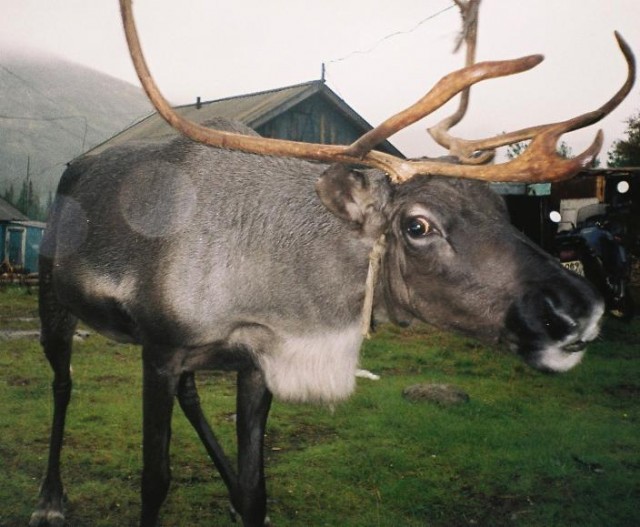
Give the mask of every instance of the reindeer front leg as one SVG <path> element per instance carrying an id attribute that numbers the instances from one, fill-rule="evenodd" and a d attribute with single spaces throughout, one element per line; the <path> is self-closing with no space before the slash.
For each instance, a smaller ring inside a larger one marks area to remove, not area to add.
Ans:
<path id="1" fill-rule="evenodd" d="M 177 388 L 178 376 L 170 373 L 163 361 L 158 359 L 162 354 L 159 349 L 147 346 L 143 347 L 143 454 L 141 527 L 155 527 L 158 522 L 159 510 L 167 495 L 171 476 L 169 462 L 169 451 L 171 435 L 171 420 L 174 398 Z"/>
<path id="2" fill-rule="evenodd" d="M 266 386 L 262 372 L 255 367 L 239 370 L 237 382 L 237 420 L 238 458 L 239 512 L 242 518 L 244 527 L 262 527 L 270 524 L 266 514 L 266 489 L 264 473 L 264 458 L 263 453 L 265 428 L 272 399 L 272 395 Z"/>

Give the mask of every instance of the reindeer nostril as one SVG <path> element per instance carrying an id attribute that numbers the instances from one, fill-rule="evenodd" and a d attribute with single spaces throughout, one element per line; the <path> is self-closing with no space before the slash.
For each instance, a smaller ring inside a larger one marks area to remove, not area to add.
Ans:
<path id="1" fill-rule="evenodd" d="M 545 295 L 543 300 L 541 318 L 543 322 L 545 329 L 550 336 L 555 339 L 562 339 L 567 335 L 574 332 L 579 325 L 575 318 L 570 315 L 561 307 L 560 302 L 556 301 L 551 295 Z"/>
<path id="2" fill-rule="evenodd" d="M 563 325 L 567 326 L 571 329 L 577 328 L 579 324 L 572 316 L 568 314 L 560 307 L 559 307 L 552 297 L 547 296 L 544 300 L 547 310 L 546 308 L 545 326 L 549 326 L 555 323 L 557 323 L 558 319 L 562 320 Z"/>

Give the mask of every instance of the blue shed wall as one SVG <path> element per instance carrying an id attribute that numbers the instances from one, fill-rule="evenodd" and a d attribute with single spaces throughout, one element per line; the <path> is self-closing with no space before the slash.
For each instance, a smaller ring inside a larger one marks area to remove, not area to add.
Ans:
<path id="1" fill-rule="evenodd" d="M 4 222 L 0 224 L 0 262 L 8 260 L 11 265 L 30 273 L 34 273 L 38 272 L 38 260 L 39 250 L 44 231 L 44 224 L 39 223 L 35 225 L 31 222 Z"/>

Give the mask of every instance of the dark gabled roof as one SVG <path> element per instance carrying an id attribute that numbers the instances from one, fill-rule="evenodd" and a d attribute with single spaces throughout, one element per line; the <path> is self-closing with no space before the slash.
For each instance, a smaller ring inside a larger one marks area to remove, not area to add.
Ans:
<path id="1" fill-rule="evenodd" d="M 260 92 L 175 107 L 176 112 L 188 119 L 201 124 L 215 117 L 223 117 L 237 120 L 254 129 L 259 127 L 313 95 L 320 93 L 324 96 L 349 120 L 364 132 L 373 128 L 322 81 L 312 81 L 306 83 Z M 136 140 L 163 139 L 175 137 L 178 133 L 165 122 L 156 112 L 140 121 L 87 152 L 88 155 L 94 155 L 112 146 Z M 390 142 L 384 141 L 384 150 L 397 156 L 404 157 Z"/>
<path id="2" fill-rule="evenodd" d="M 0 221 L 25 221 L 29 220 L 29 218 L 8 202 L 0 197 Z"/>

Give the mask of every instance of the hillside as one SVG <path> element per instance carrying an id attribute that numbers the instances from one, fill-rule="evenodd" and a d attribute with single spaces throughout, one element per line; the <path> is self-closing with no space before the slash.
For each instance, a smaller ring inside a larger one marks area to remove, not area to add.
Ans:
<path id="1" fill-rule="evenodd" d="M 151 108 L 141 89 L 125 82 L 82 66 L 62 60 L 56 57 L 25 52 L 0 50 L 0 197 L 12 186 L 16 200 L 28 175 L 43 206 L 54 189 L 66 163 L 149 113 Z"/>

